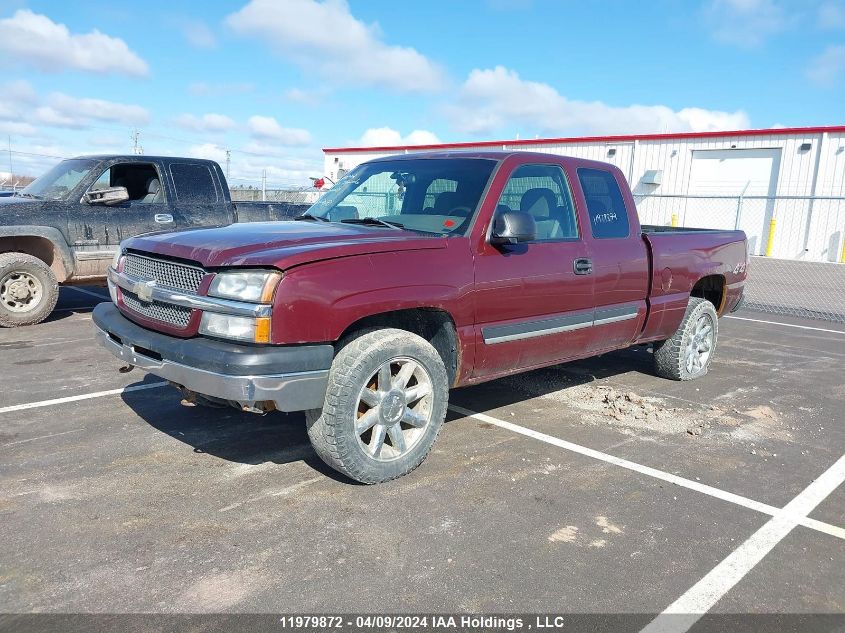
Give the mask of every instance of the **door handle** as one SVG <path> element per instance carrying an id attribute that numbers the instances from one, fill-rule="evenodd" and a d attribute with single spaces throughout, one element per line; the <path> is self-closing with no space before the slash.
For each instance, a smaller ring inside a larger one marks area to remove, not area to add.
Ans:
<path id="1" fill-rule="evenodd" d="M 172 223 L 174 220 L 172 215 L 166 213 L 154 214 L 154 220 L 156 223 L 163 224 Z"/>
<path id="2" fill-rule="evenodd" d="M 576 258 L 573 263 L 573 270 L 575 274 L 580 275 L 586 275 L 592 273 L 592 263 L 591 259 L 587 258 Z"/>

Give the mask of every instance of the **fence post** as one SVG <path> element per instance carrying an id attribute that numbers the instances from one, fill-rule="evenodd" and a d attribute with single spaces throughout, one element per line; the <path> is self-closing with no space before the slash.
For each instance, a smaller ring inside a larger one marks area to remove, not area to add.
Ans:
<path id="1" fill-rule="evenodd" d="M 737 202 L 736 214 L 735 223 L 735 230 L 739 230 L 741 223 L 741 216 L 743 204 L 744 196 L 744 190 L 743 193 L 739 195 Z"/>
<path id="2" fill-rule="evenodd" d="M 776 220 L 774 214 L 770 221 L 769 228 L 768 236 L 765 255 L 768 257 L 772 256 L 776 226 Z"/>

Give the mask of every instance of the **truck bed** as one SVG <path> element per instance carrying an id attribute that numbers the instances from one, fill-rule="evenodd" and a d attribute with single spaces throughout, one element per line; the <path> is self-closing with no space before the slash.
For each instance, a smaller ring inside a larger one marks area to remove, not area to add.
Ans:
<path id="1" fill-rule="evenodd" d="M 691 227 L 677 227 L 662 225 L 641 225 L 642 234 L 653 233 L 671 233 L 675 234 L 682 233 L 693 233 L 697 234 L 704 233 L 721 233 L 727 231 L 720 229 L 697 228 Z"/>

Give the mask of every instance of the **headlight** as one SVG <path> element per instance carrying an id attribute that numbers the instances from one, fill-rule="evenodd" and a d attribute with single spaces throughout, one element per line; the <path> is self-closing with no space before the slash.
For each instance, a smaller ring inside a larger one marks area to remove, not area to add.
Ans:
<path id="1" fill-rule="evenodd" d="M 224 298 L 257 303 L 261 302 L 266 303 L 271 301 L 277 284 L 281 278 L 281 273 L 269 271 L 233 271 L 220 273 L 215 276 L 208 291 L 208 295 Z"/>
<path id="2" fill-rule="evenodd" d="M 117 251 L 116 251 L 112 261 L 111 266 L 114 270 L 119 271 L 123 254 L 122 248 L 118 247 Z M 110 279 L 107 279 L 107 285 L 110 297 L 114 304 L 118 304 L 117 287 Z"/>
<path id="3" fill-rule="evenodd" d="M 204 311 L 198 333 L 216 337 L 259 343 L 270 343 L 270 317 L 257 318 L 227 315 Z"/>

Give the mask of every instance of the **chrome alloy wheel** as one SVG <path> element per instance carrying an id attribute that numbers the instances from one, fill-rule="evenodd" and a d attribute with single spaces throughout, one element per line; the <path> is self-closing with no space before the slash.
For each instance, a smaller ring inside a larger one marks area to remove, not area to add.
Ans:
<path id="1" fill-rule="evenodd" d="M 704 314 L 699 317 L 696 323 L 685 349 L 684 360 L 687 372 L 694 375 L 705 367 L 713 349 L 713 323 L 709 314 Z"/>
<path id="2" fill-rule="evenodd" d="M 364 385 L 358 397 L 356 422 L 356 435 L 360 446 L 369 457 L 379 461 L 392 461 L 408 453 L 424 435 L 432 420 L 432 409 L 433 390 L 431 377 L 421 363 L 409 358 L 394 358 L 383 363 Z"/>
<path id="3" fill-rule="evenodd" d="M 39 305 L 43 296 L 43 289 L 40 279 L 26 272 L 20 271 L 10 271 L 0 281 L 0 302 L 9 312 L 22 313 L 31 311 Z"/>

